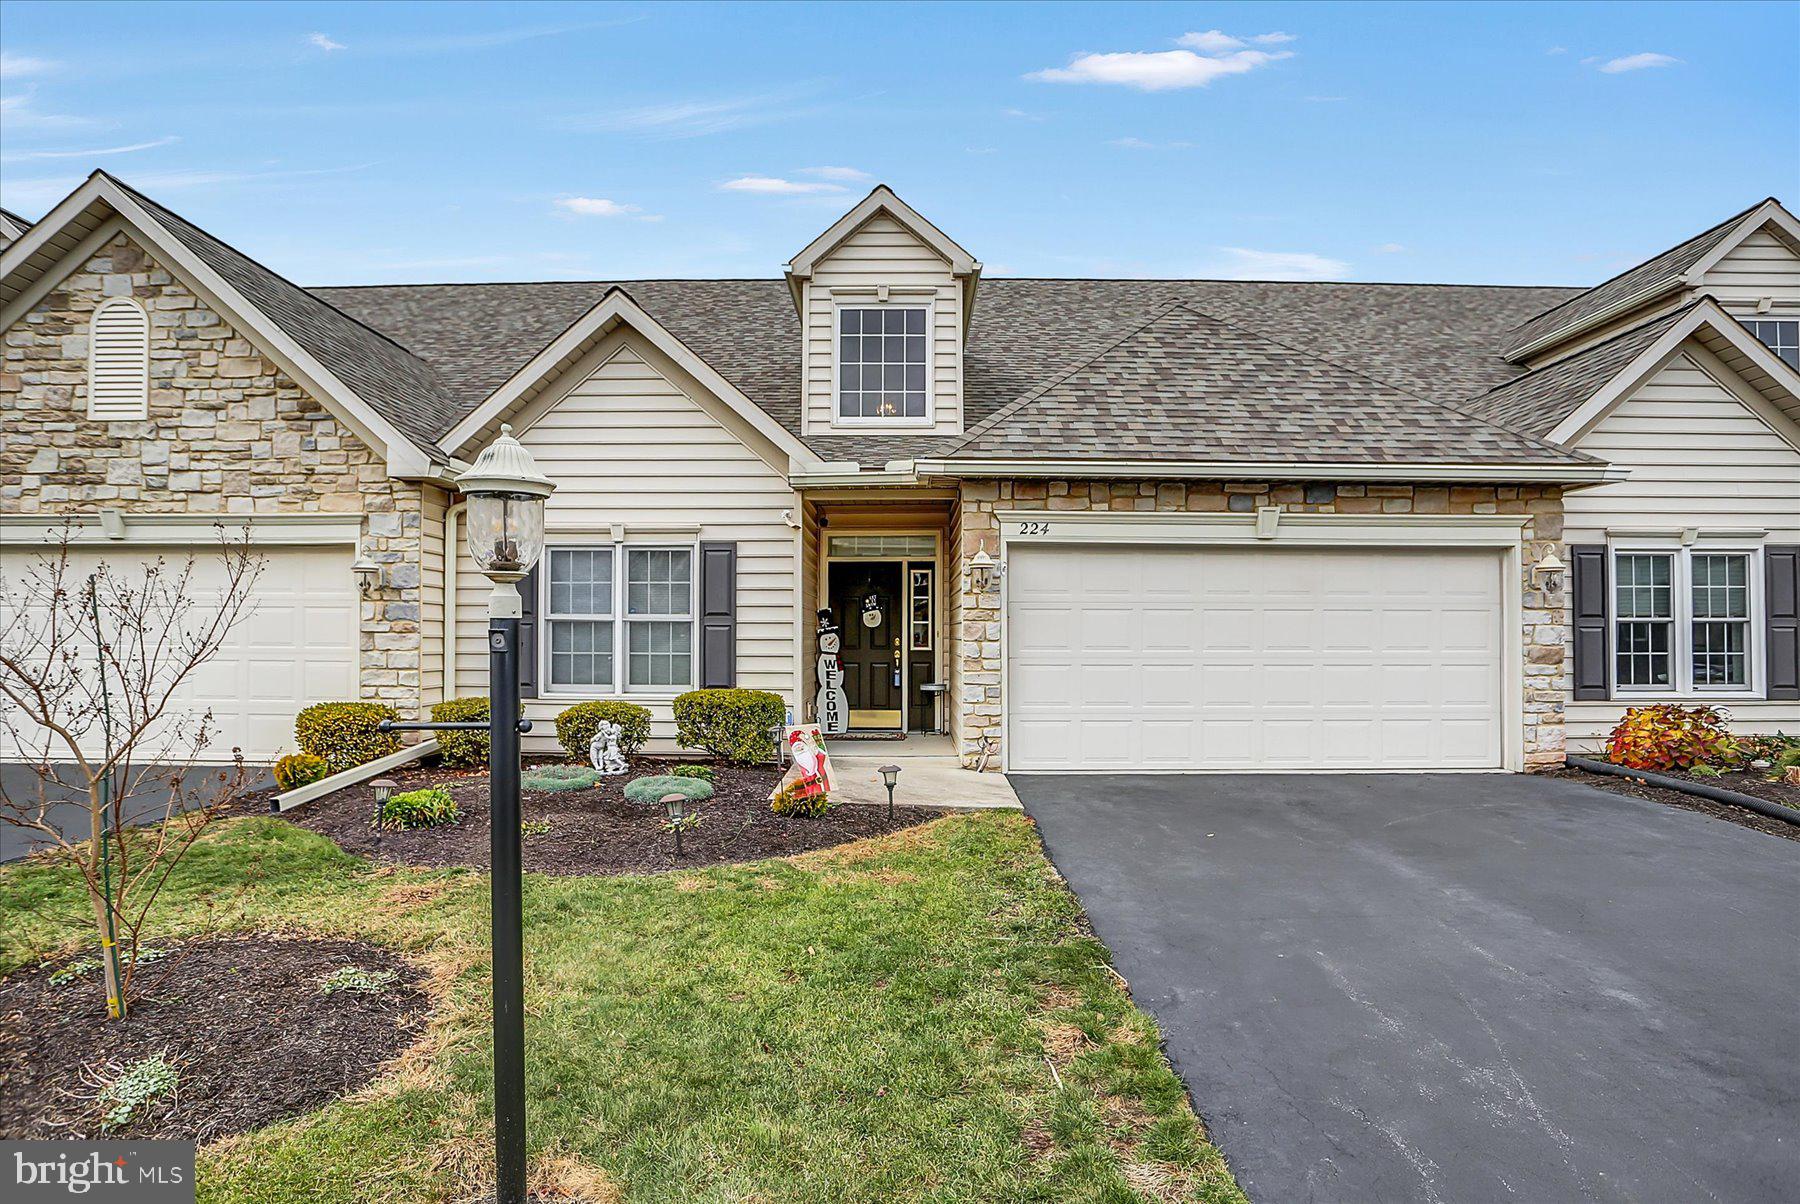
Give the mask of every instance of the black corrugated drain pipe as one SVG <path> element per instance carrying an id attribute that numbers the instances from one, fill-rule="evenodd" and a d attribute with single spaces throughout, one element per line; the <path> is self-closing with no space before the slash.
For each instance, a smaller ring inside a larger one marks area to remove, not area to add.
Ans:
<path id="1" fill-rule="evenodd" d="M 1701 783 L 1582 757 L 1568 756 L 1567 764 L 1588 772 L 1644 781 L 1648 784 L 1685 793 L 1713 801 L 1741 807 L 1800 826 L 1800 811 L 1755 796 Z"/>

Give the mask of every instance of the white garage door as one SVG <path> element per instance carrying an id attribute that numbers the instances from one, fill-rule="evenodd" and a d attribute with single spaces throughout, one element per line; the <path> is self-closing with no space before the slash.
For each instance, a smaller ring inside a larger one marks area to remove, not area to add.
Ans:
<path id="1" fill-rule="evenodd" d="M 1497 768 L 1503 764 L 1501 556 L 1491 551 L 1014 546 L 1007 557 L 1007 765 L 1014 770 L 1117 770 Z"/>
<path id="2" fill-rule="evenodd" d="M 257 583 L 251 612 L 233 632 L 221 652 L 192 676 L 176 696 L 182 711 L 191 716 L 212 710 L 217 733 L 201 757 L 207 761 L 229 761 L 232 747 L 240 747 L 250 762 L 267 762 L 280 753 L 294 751 L 293 722 L 296 711 L 315 701 L 355 699 L 359 609 L 348 548 L 267 547 L 258 550 L 268 561 Z M 161 555 L 171 575 L 185 565 L 189 550 L 180 547 L 150 548 L 134 545 L 103 549 L 81 549 L 72 554 L 70 580 L 80 581 L 103 560 L 125 581 L 142 580 L 143 565 Z M 194 596 L 200 605 L 217 600 L 224 571 L 215 551 L 203 548 L 196 553 Z M 3 563 L 10 590 L 32 555 L 15 544 L 6 548 Z"/>

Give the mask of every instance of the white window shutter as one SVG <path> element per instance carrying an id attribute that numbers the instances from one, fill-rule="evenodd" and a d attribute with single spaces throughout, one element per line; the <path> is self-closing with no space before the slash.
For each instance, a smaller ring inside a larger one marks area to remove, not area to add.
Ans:
<path id="1" fill-rule="evenodd" d="M 148 362 L 149 322 L 144 309 L 133 299 L 112 297 L 97 308 L 90 321 L 90 365 L 88 387 L 88 414 L 94 420 L 142 420 L 148 417 Z"/>

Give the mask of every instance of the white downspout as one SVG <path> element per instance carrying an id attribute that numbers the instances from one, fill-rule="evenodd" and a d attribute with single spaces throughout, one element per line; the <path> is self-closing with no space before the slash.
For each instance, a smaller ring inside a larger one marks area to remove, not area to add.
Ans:
<path id="1" fill-rule="evenodd" d="M 444 593 L 443 603 L 444 623 L 443 645 L 444 665 L 443 671 L 444 696 L 447 701 L 457 697 L 457 646 L 456 623 L 458 561 L 460 548 L 457 538 L 458 519 L 467 506 L 467 501 L 457 503 L 446 510 L 444 521 L 444 547 L 445 563 L 442 576 Z"/>

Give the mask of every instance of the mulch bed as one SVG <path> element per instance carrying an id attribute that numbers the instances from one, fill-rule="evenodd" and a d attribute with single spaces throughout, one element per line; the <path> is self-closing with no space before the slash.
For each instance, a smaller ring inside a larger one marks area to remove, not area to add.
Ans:
<path id="1" fill-rule="evenodd" d="M 572 876 L 654 872 L 783 856 L 882 834 L 941 817 L 931 809 L 897 806 L 890 822 L 883 807 L 843 804 L 819 818 L 789 818 L 773 814 L 768 799 L 781 773 L 772 766 L 715 765 L 714 797 L 695 804 L 702 823 L 683 834 L 683 854 L 675 857 L 672 835 L 661 830 L 664 812 L 625 801 L 622 786 L 636 777 L 669 772 L 680 761 L 633 757 L 628 774 L 605 779 L 594 788 L 567 792 L 521 792 L 524 823 L 549 823 L 548 831 L 523 836 L 523 867 L 528 871 Z M 366 783 L 335 792 L 283 814 L 283 818 L 330 838 L 346 851 L 376 859 L 430 867 L 487 867 L 489 863 L 489 790 L 485 771 L 460 771 L 416 766 L 391 774 L 397 792 L 431 786 L 448 788 L 462 813 L 459 823 L 432 829 L 378 832 L 371 827 L 371 792 Z M 266 795 L 250 801 L 249 807 L 267 809 Z"/>
<path id="2" fill-rule="evenodd" d="M 1567 767 L 1550 774 L 1589 786 L 1705 814 L 1768 834 L 1800 842 L 1800 826 L 1746 808 L 1720 802 L 1639 781 L 1588 772 L 1574 767 Z M 1800 788 L 1769 780 L 1760 773 L 1753 771 L 1748 773 L 1728 772 L 1717 778 L 1690 779 L 1697 782 L 1746 794 L 1800 810 Z M 1683 777 L 1689 776 L 1673 770 L 1664 776 Z"/>
<path id="3" fill-rule="evenodd" d="M 311 1111 L 370 1082 L 384 1065 L 414 1043 L 430 1003 L 419 985 L 424 975 L 389 950 L 359 941 L 268 936 L 216 936 L 154 943 L 167 957 L 141 966 L 134 983 L 132 1007 L 124 1021 L 107 1021 L 99 969 L 54 986 L 49 978 L 64 960 L 0 978 L 0 1134 L 9 1139 L 80 1138 L 168 1138 L 204 1141 L 249 1130 Z M 97 1095 L 125 1068 L 161 1053 L 179 1069 L 175 1094 L 146 1106 L 129 1124 L 102 1132 Z M 319 990 L 324 977 L 347 967 L 398 975 L 393 984 L 373 993 Z"/>

